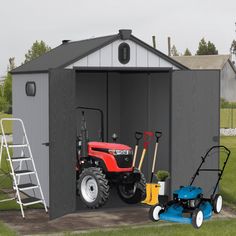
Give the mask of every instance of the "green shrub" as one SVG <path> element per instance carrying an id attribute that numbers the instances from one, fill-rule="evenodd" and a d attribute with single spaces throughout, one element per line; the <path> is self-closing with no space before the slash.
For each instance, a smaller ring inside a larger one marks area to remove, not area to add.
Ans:
<path id="1" fill-rule="evenodd" d="M 159 170 L 161 171 L 158 171 L 156 175 L 159 182 L 160 181 L 164 181 L 170 176 L 169 172 L 164 170 Z"/>
<path id="2" fill-rule="evenodd" d="M 221 108 L 236 108 L 236 102 L 230 102 L 223 98 L 221 98 Z"/>
<path id="3" fill-rule="evenodd" d="M 9 108 L 9 104 L 5 97 L 0 97 L 0 111 L 5 113 L 8 112 Z"/>

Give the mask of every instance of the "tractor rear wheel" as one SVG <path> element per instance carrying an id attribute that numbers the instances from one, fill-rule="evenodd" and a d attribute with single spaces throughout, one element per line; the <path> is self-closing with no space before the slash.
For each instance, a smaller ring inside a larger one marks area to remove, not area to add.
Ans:
<path id="1" fill-rule="evenodd" d="M 79 178 L 77 182 L 77 187 L 78 193 L 82 201 L 87 207 L 92 209 L 101 207 L 102 206 L 106 203 L 109 197 L 109 189 L 108 180 L 107 180 L 105 175 L 102 171 L 102 169 L 95 167 L 91 167 L 84 169 L 80 175 L 79 174 Z"/>
<path id="2" fill-rule="evenodd" d="M 139 181 L 132 184 L 119 184 L 117 188 L 118 194 L 122 200 L 126 203 L 131 204 L 135 204 L 139 203 L 145 199 L 146 197 L 146 180 L 143 174 L 143 173 L 140 172 L 140 179 Z"/>

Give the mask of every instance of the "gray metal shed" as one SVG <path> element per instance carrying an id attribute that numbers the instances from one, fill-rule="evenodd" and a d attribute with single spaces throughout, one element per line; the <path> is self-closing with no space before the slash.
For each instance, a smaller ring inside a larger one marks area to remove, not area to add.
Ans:
<path id="1" fill-rule="evenodd" d="M 170 193 L 177 187 L 188 183 L 199 161 L 200 156 L 212 145 L 218 145 L 219 127 L 220 78 L 218 70 L 192 71 L 159 51 L 151 47 L 132 35 L 130 30 L 120 30 L 119 34 L 103 37 L 74 42 L 66 42 L 42 56 L 13 70 L 13 115 L 22 119 L 25 123 L 39 175 L 40 181 L 46 197 L 47 204 L 50 208 L 51 219 L 82 208 L 80 201 L 76 196 L 75 150 L 76 132 L 77 125 L 75 107 L 80 105 L 101 108 L 105 114 L 105 136 L 107 141 L 111 141 L 111 133 L 118 132 L 119 142 L 134 146 L 134 131 L 139 130 L 162 130 L 164 134 L 160 146 L 157 167 L 161 169 L 169 170 L 171 174 L 169 189 Z M 129 61 L 124 63 L 119 61 L 119 46 L 124 42 L 128 44 L 130 49 L 130 56 Z M 211 188 L 214 176 L 206 175 L 198 182 L 206 191 Z M 151 160 L 153 151 L 151 147 L 144 164 L 144 172 L 147 178 L 150 176 Z M 25 84 L 30 81 L 36 83 L 36 96 L 27 96 L 25 92 Z M 123 205 L 114 192 L 106 207 L 114 207 Z M 97 118 L 91 116 L 87 118 L 91 128 L 91 134 Z M 218 167 L 219 159 L 211 159 L 211 166 Z M 14 126 L 15 139 L 17 128 Z M 49 147 L 42 144 L 49 142 Z"/>

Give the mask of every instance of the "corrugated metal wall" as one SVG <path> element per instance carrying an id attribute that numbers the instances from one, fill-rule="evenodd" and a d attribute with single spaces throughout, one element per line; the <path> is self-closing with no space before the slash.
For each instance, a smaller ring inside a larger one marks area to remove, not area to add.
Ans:
<path id="1" fill-rule="evenodd" d="M 172 87 L 172 103 L 171 126 L 171 174 L 172 190 L 174 190 L 181 185 L 186 185 L 190 183 L 191 178 L 201 162 L 201 158 L 212 145 L 219 145 L 219 122 L 220 86 L 220 82 L 219 71 L 177 71 L 173 72 Z M 217 176 L 217 172 L 202 172 L 195 183 L 195 185 L 203 187 L 205 196 L 209 196 L 212 192 L 212 187 L 216 182 Z M 208 159 L 205 166 L 207 168 L 218 168 L 219 164 L 219 156 L 217 154 Z"/>
<path id="2" fill-rule="evenodd" d="M 89 67 L 167 67 L 175 69 L 179 69 L 177 67 L 168 62 L 151 52 L 135 43 L 130 40 L 118 40 L 89 55 L 74 63 L 67 67 L 71 69 L 74 67 L 84 67 L 82 66 Z M 128 43 L 130 47 L 130 61 L 126 64 L 121 64 L 118 59 L 118 49 L 119 45 L 124 42 Z"/>

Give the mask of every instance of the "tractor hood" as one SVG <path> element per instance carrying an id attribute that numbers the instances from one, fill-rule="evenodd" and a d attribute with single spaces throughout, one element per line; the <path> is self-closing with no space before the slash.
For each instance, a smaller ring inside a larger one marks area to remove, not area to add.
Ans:
<path id="1" fill-rule="evenodd" d="M 190 186 L 184 186 L 186 187 L 181 187 L 181 188 L 175 191 L 174 190 L 174 194 L 177 194 L 179 199 L 184 199 L 188 200 L 197 198 L 199 195 L 200 194 L 202 193 L 202 189 L 200 187 Z"/>
<path id="2" fill-rule="evenodd" d="M 88 144 L 89 148 L 107 149 L 110 150 L 131 150 L 131 147 L 130 147 L 126 145 L 114 143 L 98 142 L 89 142 Z"/>

